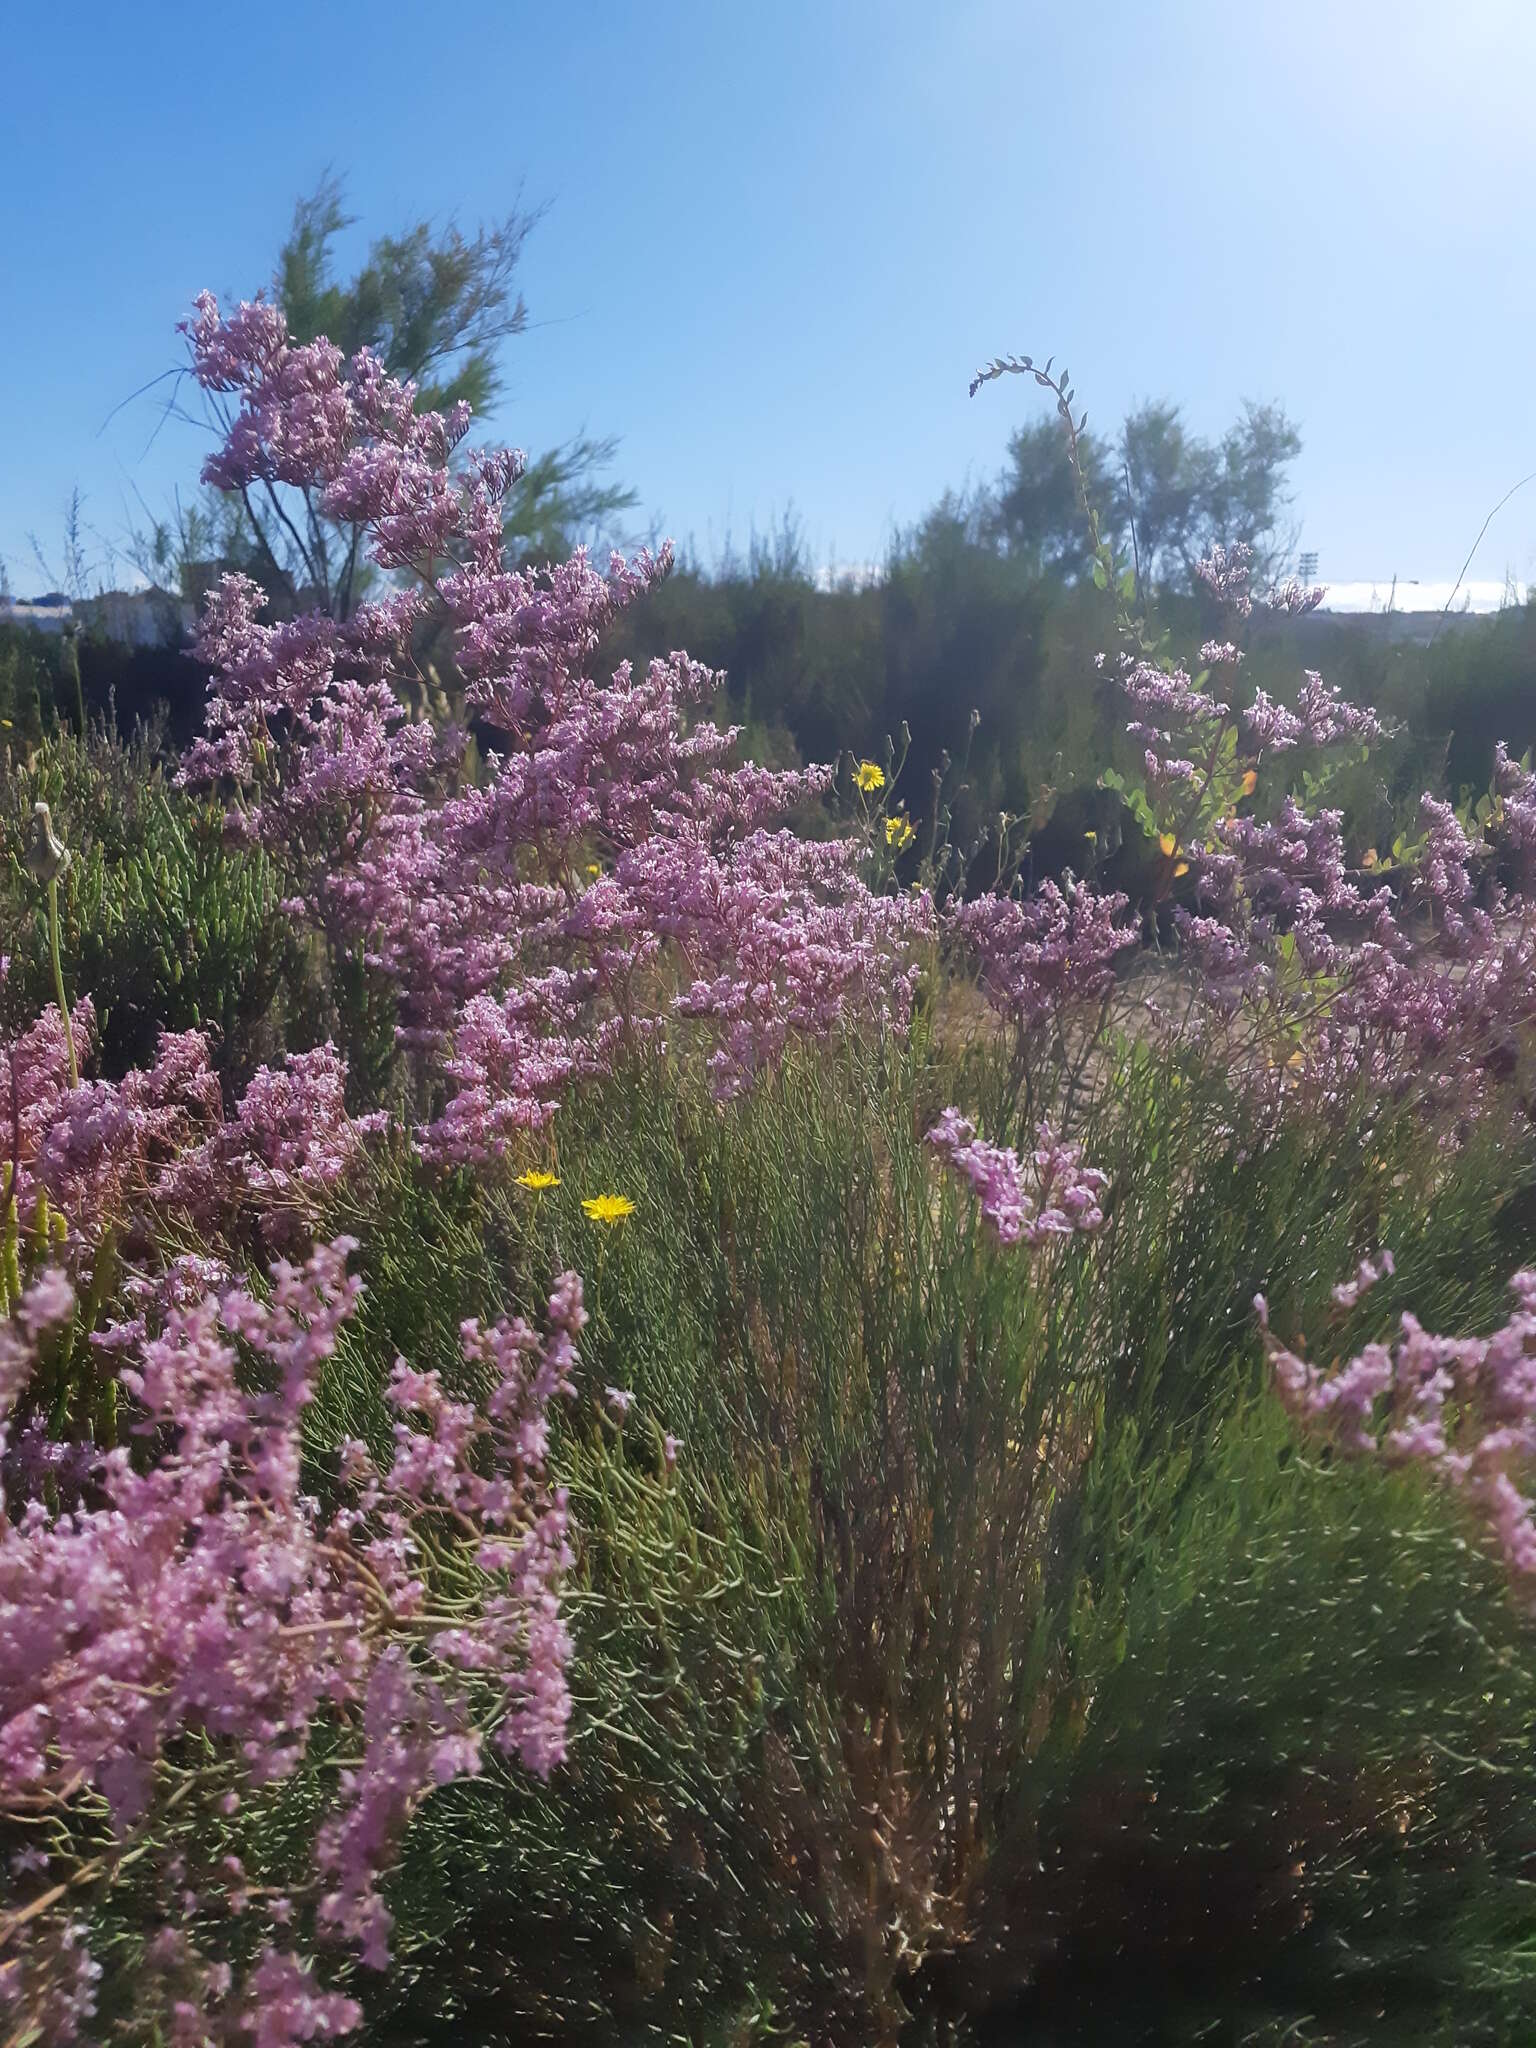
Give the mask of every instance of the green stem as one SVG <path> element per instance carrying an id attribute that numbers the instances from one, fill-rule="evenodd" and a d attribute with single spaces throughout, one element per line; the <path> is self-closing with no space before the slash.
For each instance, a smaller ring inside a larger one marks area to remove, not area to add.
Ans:
<path id="1" fill-rule="evenodd" d="M 73 681 L 78 735 L 82 742 L 86 735 L 86 720 L 83 699 L 83 689 L 76 634 L 72 631 L 64 635 L 66 661 Z"/>
<path id="2" fill-rule="evenodd" d="M 21 1284 L 19 1260 L 19 1223 L 18 1208 L 12 1184 L 15 1177 L 15 1165 L 8 1161 L 5 1171 L 4 1200 L 0 1204 L 0 1313 L 8 1312 L 20 1300 Z"/>
<path id="3" fill-rule="evenodd" d="M 51 954 L 55 993 L 65 1037 L 71 1090 L 79 1086 L 79 1073 L 74 1047 L 69 1008 L 66 999 L 60 954 L 58 890 L 56 878 L 48 883 L 48 911 Z"/>

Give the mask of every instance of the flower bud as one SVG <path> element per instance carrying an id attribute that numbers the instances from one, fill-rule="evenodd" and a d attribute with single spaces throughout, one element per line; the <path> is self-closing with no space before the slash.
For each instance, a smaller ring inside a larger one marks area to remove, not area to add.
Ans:
<path id="1" fill-rule="evenodd" d="M 45 884 L 55 883 L 69 870 L 72 855 L 54 833 L 48 803 L 40 801 L 34 805 L 31 828 L 24 855 L 25 865 L 34 878 Z"/>

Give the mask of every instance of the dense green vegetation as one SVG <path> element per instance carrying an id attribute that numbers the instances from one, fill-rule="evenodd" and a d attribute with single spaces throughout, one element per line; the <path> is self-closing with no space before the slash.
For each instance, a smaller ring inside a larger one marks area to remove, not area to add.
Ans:
<path id="1" fill-rule="evenodd" d="M 1501 1586 L 1465 1559 L 1435 1504 L 1410 1485 L 1300 1459 L 1262 1398 L 1247 1297 L 1268 1274 L 1288 1319 L 1317 1314 L 1362 1222 L 1363 1134 L 1242 1153 L 1196 1137 L 1231 1107 L 1214 1082 L 1141 1068 L 1121 1073 L 1095 1140 L 1124 1192 L 1106 1269 L 1073 1259 L 1055 1270 L 1048 1300 L 928 1196 L 910 1106 L 953 1091 L 945 1058 L 794 1073 L 724 1120 L 662 1073 L 637 1073 L 593 1103 L 560 1148 L 566 1187 L 522 1221 L 413 1203 L 390 1240 L 389 1309 L 419 1301 L 447 1246 L 519 1243 L 533 1273 L 580 1232 L 575 1188 L 628 1188 L 644 1223 L 606 1251 L 590 1348 L 594 1380 L 618 1375 L 685 1440 L 677 1473 L 662 1483 L 658 1427 L 617 1464 L 607 1434 L 569 1447 L 583 1527 L 581 1726 L 570 1782 L 546 1795 L 458 1796 L 429 1818 L 399 1885 L 431 1932 L 419 1979 L 382 2037 L 429 2041 L 449 2025 L 479 2039 L 1179 2041 L 1240 2026 L 1249 2040 L 1503 2040 L 1533 1994 L 1524 1897 L 1531 1855 L 1528 1658 Z M 1533 1211 L 1521 1150 L 1479 1154 L 1427 1210 L 1410 1176 L 1368 1223 L 1413 1249 L 1412 1305 L 1437 1326 L 1494 1316 L 1499 1291 L 1484 1278 L 1531 1241 Z M 1082 1433 L 1050 1488 L 1024 1447 L 1067 1390 Z M 440 1308 L 444 1359 L 454 1314 L 482 1302 L 496 1263 L 477 1251 Z M 964 1813 L 957 1815 L 951 1715 L 965 1702 Z"/>
<path id="2" fill-rule="evenodd" d="M 1089 585 L 1066 583 L 996 549 L 965 518 L 941 511 L 895 552 L 882 578 L 865 589 L 822 589 L 792 545 L 760 550 L 750 562 L 712 574 L 686 565 L 612 631 L 605 654 L 637 661 L 682 646 L 723 673 L 722 714 L 743 723 L 757 758 L 783 763 L 832 758 L 845 748 L 869 756 L 907 723 L 913 743 L 902 794 L 916 817 L 928 813 L 932 774 L 946 755 L 968 763 L 957 807 L 956 843 L 970 845 L 1002 810 L 1031 821 L 1038 875 L 1083 868 L 1083 831 L 1114 835 L 1119 809 L 1096 789 L 1105 761 L 1129 762 L 1112 681 L 1093 661 L 1112 622 L 1109 603 Z M 1536 742 L 1536 607 L 1523 604 L 1475 621 L 1455 620 L 1428 645 L 1391 639 L 1366 621 L 1324 614 L 1271 624 L 1250 652 L 1243 681 L 1275 690 L 1302 665 L 1319 669 L 1357 702 L 1372 703 L 1399 723 L 1402 738 L 1357 796 L 1360 844 L 1388 843 L 1423 787 L 1441 782 L 1456 796 L 1486 788 L 1496 739 L 1519 752 Z M 120 731 L 149 719 L 183 742 L 198 727 L 206 674 L 182 650 L 129 650 L 85 634 L 78 655 L 88 717 L 116 716 Z M 73 723 L 74 681 L 59 639 L 0 624 L 0 710 L 12 746 Z M 1160 613 L 1180 645 L 1199 636 L 1198 600 L 1169 595 Z M 1135 878 L 1101 846 L 1101 872 L 1122 887 Z"/>
<path id="3" fill-rule="evenodd" d="M 577 1261 L 590 1278 L 579 1400 L 559 1420 L 554 1460 L 573 1491 L 575 1712 L 569 1761 L 544 1788 L 499 1762 L 424 1804 L 391 1883 L 398 1967 L 361 1983 L 369 2040 L 777 2042 L 1515 2042 L 1536 1995 L 1528 1902 L 1536 1840 L 1528 1628 L 1448 1507 L 1418 1481 L 1302 1453 L 1266 1392 L 1250 1301 L 1263 1285 L 1284 1328 L 1324 1321 L 1330 1283 L 1367 1246 L 1391 1241 L 1403 1276 L 1359 1314 L 1362 1331 L 1409 1307 L 1434 1328 L 1489 1327 L 1508 1271 L 1536 1245 L 1536 1160 L 1526 1123 L 1486 1128 L 1448 1159 L 1412 1108 L 1263 1131 L 1233 1076 L 1199 1057 L 1120 1038 L 1080 1129 L 1115 1189 L 1105 1236 L 1039 1267 L 994 1245 L 972 1205 L 937 1193 L 921 1133 L 948 1100 L 1008 1101 L 1002 1049 L 965 1031 L 934 982 L 911 1042 L 792 1060 L 736 1105 L 714 1103 L 685 1055 L 635 1061 L 561 1111 L 552 1190 L 427 1169 L 394 1145 L 332 1202 L 319 1225 L 359 1236 L 366 1309 L 331 1370 L 309 1432 L 313 1483 L 324 1489 L 342 1436 L 388 1441 L 380 1388 L 397 1354 L 461 1384 L 460 1319 L 538 1304 L 551 1270 Z M 218 820 L 166 785 L 146 755 L 61 735 L 4 784 L 8 844 L 34 792 L 45 790 L 81 851 L 62 893 L 65 977 L 98 995 L 108 1065 L 139 1056 L 144 1018 L 222 1020 L 221 1066 L 349 1026 L 317 1003 L 323 967 L 284 939 L 259 854 L 218 851 Z M 218 1847 L 275 1884 L 314 1823 L 331 1749 L 319 1743 L 298 1777 L 243 1805 Z M 0 883 L 17 954 L 6 998 L 24 1014 L 44 996 L 48 967 L 33 885 L 9 856 Z M 136 1968 L 136 1889 L 127 1877 L 101 1905 L 94 1939 L 119 1987 Z M 582 1216 L 581 1195 L 623 1189 L 636 1213 L 609 1233 Z M 636 1413 L 622 1428 L 603 1409 L 604 1384 L 632 1389 Z M 408 1077 L 375 1062 L 388 1101 Z"/>
<path id="4" fill-rule="evenodd" d="M 681 569 L 642 612 L 626 615 L 613 645 L 636 658 L 682 645 L 725 673 L 729 709 L 759 744 L 784 758 L 825 759 L 841 746 L 872 754 L 906 722 L 913 747 L 903 792 L 915 815 L 926 814 L 932 773 L 948 756 L 966 761 L 967 796 L 957 805 L 956 841 L 968 846 L 1003 809 L 1032 823 L 1038 874 L 1083 867 L 1082 833 L 1113 834 L 1119 808 L 1096 794 L 1104 764 L 1131 765 L 1114 680 L 1094 659 L 1111 636 L 1114 608 L 1091 584 L 1038 573 L 1027 559 L 998 550 L 967 513 L 943 507 L 894 551 L 882 578 L 866 589 L 821 589 L 791 547 L 779 546 L 719 575 Z M 1496 739 L 1520 751 L 1536 740 L 1536 607 L 1520 606 L 1475 622 L 1456 620 L 1429 645 L 1392 640 L 1370 621 L 1324 614 L 1269 623 L 1249 648 L 1242 685 L 1280 693 L 1301 666 L 1318 669 L 1356 702 L 1374 705 L 1397 722 L 1402 737 L 1355 797 L 1362 845 L 1389 840 L 1423 787 L 1442 782 L 1456 795 L 1486 788 Z M 1152 615 L 1178 646 L 1196 644 L 1213 621 L 1195 597 L 1168 593 Z M 1123 866 L 1107 870 L 1120 887 L 1134 882 Z"/>

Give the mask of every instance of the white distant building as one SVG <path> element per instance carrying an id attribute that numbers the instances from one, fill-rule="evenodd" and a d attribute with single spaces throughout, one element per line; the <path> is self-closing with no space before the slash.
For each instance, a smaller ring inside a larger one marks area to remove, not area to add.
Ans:
<path id="1" fill-rule="evenodd" d="M 157 590 L 104 592 L 92 598 L 73 602 L 65 593 L 51 592 L 30 600 L 0 600 L 0 622 L 32 627 L 47 633 L 59 633 L 74 625 L 132 647 L 174 646 L 195 624 L 193 607 Z"/>
<path id="2" fill-rule="evenodd" d="M 58 633 L 74 622 L 74 610 L 70 599 L 61 593 L 49 593 L 34 600 L 15 600 L 0 598 L 0 622 L 33 627 L 44 632 Z"/>

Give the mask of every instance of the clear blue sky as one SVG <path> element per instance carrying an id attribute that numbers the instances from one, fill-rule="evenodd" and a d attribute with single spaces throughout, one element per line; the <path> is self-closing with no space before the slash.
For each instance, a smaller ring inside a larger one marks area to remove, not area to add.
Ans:
<path id="1" fill-rule="evenodd" d="M 264 282 L 296 197 L 329 166 L 344 174 L 363 237 L 424 213 L 472 224 L 522 196 L 548 205 L 525 262 L 532 331 L 510 345 L 501 435 L 537 449 L 580 429 L 623 436 L 619 468 L 659 527 L 710 552 L 795 506 L 819 557 L 863 561 L 947 486 L 991 473 L 1036 394 L 1012 382 L 966 398 L 973 365 L 1007 348 L 1064 354 L 1091 415 L 1107 422 L 1139 396 L 1176 396 L 1196 429 L 1219 431 L 1245 396 L 1281 399 L 1305 433 L 1296 507 L 1327 578 L 1453 576 L 1488 509 L 1536 460 L 1536 0 L 1102 0 L 1091 8 L 1029 0 L 793 0 L 637 6 L 622 0 L 415 6 L 274 0 L 255 8 L 89 0 L 38 6 L 4 6 L 0 177 L 6 232 L 0 275 L 0 548 L 18 593 L 38 585 L 28 530 L 56 554 L 64 501 L 78 484 L 91 522 L 108 535 L 194 477 L 201 449 L 187 429 L 160 434 L 147 399 L 102 424 L 116 403 L 178 357 L 174 323 L 200 285 L 238 296 Z M 1536 483 L 1500 514 L 1471 573 L 1536 579 Z"/>

